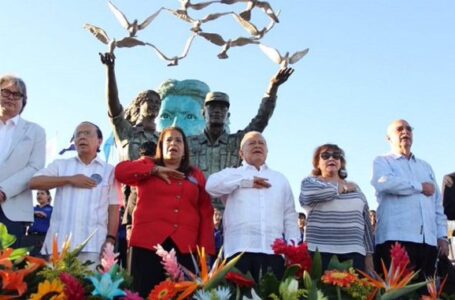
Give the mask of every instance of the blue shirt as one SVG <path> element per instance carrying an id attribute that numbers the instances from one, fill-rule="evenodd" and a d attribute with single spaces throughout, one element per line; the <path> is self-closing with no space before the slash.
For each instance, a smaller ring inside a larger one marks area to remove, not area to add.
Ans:
<path id="1" fill-rule="evenodd" d="M 377 215 L 378 220 L 375 238 L 376 244 L 381 244 L 387 241 L 405 241 L 437 246 L 437 239 L 447 236 L 447 219 L 443 212 L 442 199 L 432 168 L 428 163 L 412 155 L 410 159 L 398 154 L 391 153 L 375 158 L 373 166 L 373 177 L 371 183 L 375 187 L 378 204 Z M 424 182 L 434 183 L 435 193 L 429 197 L 422 194 L 422 186 Z"/>
<path id="2" fill-rule="evenodd" d="M 37 211 L 42 212 L 46 214 L 48 216 L 44 217 L 34 215 L 34 220 L 33 224 L 29 229 L 29 233 L 39 233 L 46 234 L 50 224 L 50 220 L 52 212 L 53 209 L 51 205 L 48 204 L 42 207 L 38 205 L 34 207 L 34 213 L 39 212 Z"/>

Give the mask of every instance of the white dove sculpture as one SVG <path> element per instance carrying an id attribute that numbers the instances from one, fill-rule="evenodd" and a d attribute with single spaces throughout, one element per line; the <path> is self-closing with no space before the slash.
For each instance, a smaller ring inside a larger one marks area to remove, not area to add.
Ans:
<path id="1" fill-rule="evenodd" d="M 257 40 L 249 38 L 241 37 L 238 38 L 234 40 L 228 39 L 230 40 L 225 41 L 220 34 L 212 33 L 200 32 L 197 34 L 201 36 L 204 38 L 214 44 L 222 47 L 222 51 L 217 55 L 219 59 L 224 59 L 228 58 L 227 52 L 231 47 L 242 46 L 249 44 L 260 44 Z"/>
<path id="2" fill-rule="evenodd" d="M 143 46 L 147 44 L 135 38 L 131 37 L 126 37 L 118 41 L 114 39 L 111 40 L 105 31 L 101 28 L 87 23 L 87 24 L 84 25 L 84 29 L 88 30 L 91 33 L 100 41 L 105 44 L 108 45 L 108 52 L 112 54 L 113 54 L 115 48 L 118 47 L 120 48 L 125 47 L 131 48 L 132 47 L 139 46 Z"/>
<path id="3" fill-rule="evenodd" d="M 234 13 L 235 14 L 232 14 L 235 20 L 240 23 L 240 25 L 250 33 L 252 37 L 256 39 L 260 39 L 268 32 L 273 28 L 276 23 L 273 19 L 271 21 L 268 26 L 264 27 L 262 30 L 258 30 L 256 26 L 253 23 Z M 278 11 L 278 16 L 280 12 L 281 11 Z"/>
<path id="4" fill-rule="evenodd" d="M 200 10 L 205 8 L 210 5 L 214 3 L 218 3 L 222 2 L 220 0 L 210 1 L 198 3 L 191 3 L 191 1 L 189 0 L 180 0 L 182 10 L 186 10 L 189 8 L 191 8 L 195 10 Z"/>
<path id="5" fill-rule="evenodd" d="M 206 16 L 202 19 L 198 20 L 193 20 L 195 21 L 191 22 L 192 26 L 191 30 L 196 33 L 202 31 L 201 26 L 201 25 L 210 21 L 212 21 L 219 18 L 220 17 L 230 14 L 234 14 L 234 12 L 224 12 L 222 13 L 213 13 Z"/>
<path id="6" fill-rule="evenodd" d="M 170 62 L 166 65 L 169 66 L 177 66 L 179 61 L 180 60 L 186 57 L 188 53 L 195 35 L 196 34 L 192 34 L 188 39 L 183 50 L 182 54 L 179 56 L 169 57 L 167 56 L 154 45 L 150 43 L 145 43 L 148 45 L 152 47 L 156 52 L 159 58 L 165 61 L 166 61 Z"/>
<path id="7" fill-rule="evenodd" d="M 163 8 L 163 6 L 159 9 L 153 14 L 147 18 L 141 23 L 139 24 L 137 19 L 135 19 L 131 24 L 125 15 L 110 1 L 108 3 L 110 9 L 121 25 L 123 27 L 129 32 L 129 36 L 131 37 L 135 37 L 137 32 L 140 30 L 142 30 L 148 26 L 159 14 Z"/>
<path id="8" fill-rule="evenodd" d="M 263 44 L 259 44 L 260 49 L 274 62 L 281 65 L 281 68 L 285 68 L 290 64 L 295 64 L 309 52 L 309 49 L 307 48 L 301 51 L 296 52 L 290 56 L 288 51 L 283 57 L 278 50 L 264 45 Z"/>
<path id="9" fill-rule="evenodd" d="M 251 19 L 251 12 L 254 7 L 257 7 L 262 9 L 268 16 L 270 18 L 277 23 L 279 23 L 278 15 L 274 13 L 274 12 L 271 6 L 268 2 L 264 1 L 254 0 L 221 0 L 221 3 L 226 4 L 234 4 L 238 2 L 247 2 L 247 8 L 242 12 L 240 14 L 241 17 L 248 21 Z"/>

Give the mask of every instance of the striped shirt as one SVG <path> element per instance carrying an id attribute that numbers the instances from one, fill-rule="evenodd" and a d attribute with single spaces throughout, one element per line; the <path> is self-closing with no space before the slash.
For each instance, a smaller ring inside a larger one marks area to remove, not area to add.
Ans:
<path id="1" fill-rule="evenodd" d="M 109 205 L 119 205 L 116 183 L 114 180 L 114 168 L 97 157 L 91 163 L 87 165 L 80 161 L 78 157 L 67 159 L 59 159 L 54 161 L 47 167 L 39 171 L 33 176 L 72 176 L 77 174 L 81 174 L 89 177 L 94 174 L 98 174 L 102 177 L 102 181 L 94 188 L 90 189 L 78 188 L 71 185 L 67 185 L 57 188 L 55 196 L 54 207 L 49 228 L 42 251 L 43 255 L 52 253 L 52 244 L 54 235 L 57 234 L 59 249 L 61 249 L 63 243 L 67 237 L 71 234 L 71 249 L 74 249 L 86 239 L 96 230 L 95 234 L 90 240 L 83 250 L 83 252 L 100 252 L 101 247 L 106 239 L 108 219 L 108 209 Z"/>
<path id="2" fill-rule="evenodd" d="M 369 218 L 369 210 L 366 198 L 357 186 L 357 192 L 339 194 L 337 185 L 325 182 L 316 177 L 310 176 L 303 180 L 301 186 L 300 203 L 309 211 L 305 233 L 305 238 L 310 250 L 336 254 L 359 253 L 363 255 L 370 254 L 374 252 L 372 227 Z"/>

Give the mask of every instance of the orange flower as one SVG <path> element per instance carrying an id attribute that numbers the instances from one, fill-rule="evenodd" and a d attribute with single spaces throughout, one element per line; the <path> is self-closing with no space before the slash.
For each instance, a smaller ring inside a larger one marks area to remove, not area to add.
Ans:
<path id="1" fill-rule="evenodd" d="M 176 295 L 177 291 L 176 292 L 174 283 L 168 280 L 165 280 L 158 285 L 152 290 L 147 299 L 150 300 L 171 300 Z"/>
<path id="2" fill-rule="evenodd" d="M 24 274 L 20 272 L 8 271 L 1 270 L 0 272 L 0 276 L 2 280 L 2 290 L 9 291 L 17 291 L 18 295 L 16 296 L 21 296 L 26 292 L 27 288 L 27 284 L 23 281 L 24 277 Z"/>
<path id="3" fill-rule="evenodd" d="M 434 278 L 427 278 L 427 288 L 429 295 L 425 295 L 421 297 L 421 300 L 436 300 L 440 299 L 445 284 L 448 277 L 448 275 L 446 275 L 444 279 L 440 285 L 438 291 L 437 286 L 436 279 Z"/>
<path id="4" fill-rule="evenodd" d="M 10 259 L 10 255 L 12 254 L 13 250 L 12 248 L 8 248 L 0 252 L 0 266 L 3 266 L 8 269 L 11 269 L 13 265 Z"/>
<path id="5" fill-rule="evenodd" d="M 349 287 L 358 280 L 358 277 L 354 274 L 345 271 L 333 270 L 328 270 L 330 271 L 325 271 L 325 272 L 321 279 L 324 283 L 329 284 L 340 287 Z"/>

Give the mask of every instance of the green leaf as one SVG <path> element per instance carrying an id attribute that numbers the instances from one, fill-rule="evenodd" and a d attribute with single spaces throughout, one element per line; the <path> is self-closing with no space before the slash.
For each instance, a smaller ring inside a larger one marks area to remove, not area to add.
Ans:
<path id="1" fill-rule="evenodd" d="M 16 238 L 14 235 L 8 234 L 7 227 L 2 223 L 0 223 L 0 250 L 4 250 L 16 242 Z"/>
<path id="2" fill-rule="evenodd" d="M 303 279 L 304 285 L 305 288 L 307 289 L 311 289 L 313 286 L 313 282 L 308 272 L 306 271 L 304 271 Z"/>
<path id="3" fill-rule="evenodd" d="M 291 265 L 287 267 L 284 273 L 283 278 L 282 280 L 286 280 L 286 279 L 291 277 L 292 278 L 296 277 L 296 275 L 300 269 L 300 266 L 297 264 L 293 265 Z"/>
<path id="4" fill-rule="evenodd" d="M 397 290 L 390 291 L 383 294 L 380 298 L 382 300 L 389 300 L 394 299 L 412 292 L 426 285 L 426 282 L 421 282 L 419 283 L 411 284 Z"/>
<path id="5" fill-rule="evenodd" d="M 267 299 L 268 296 L 272 294 L 279 294 L 279 288 L 280 282 L 273 273 L 267 273 L 261 277 L 259 284 L 258 292 L 261 299 Z"/>
<path id="6" fill-rule="evenodd" d="M 313 257 L 311 272 L 311 277 L 315 279 L 319 279 L 322 275 L 322 261 L 320 253 L 316 248 L 316 251 Z"/>
<path id="7" fill-rule="evenodd" d="M 235 265 L 244 253 L 241 253 L 227 263 L 222 269 L 218 271 L 216 275 L 215 275 L 204 284 L 204 288 L 205 290 L 209 290 L 217 286 L 218 283 L 222 280 L 223 280 L 226 275 Z"/>
<path id="8" fill-rule="evenodd" d="M 87 244 L 92 237 L 93 237 L 97 230 L 95 230 L 87 237 L 88 238 L 79 245 L 75 248 L 74 249 L 74 250 L 70 252 L 71 255 L 78 256 L 83 249 Z"/>
<path id="9" fill-rule="evenodd" d="M 29 249 L 27 248 L 17 248 L 19 249 L 14 249 L 10 256 L 10 260 L 14 261 L 18 260 L 21 261 L 28 255 L 29 251 Z"/>
<path id="10" fill-rule="evenodd" d="M 335 270 L 347 271 L 352 267 L 353 261 L 354 260 L 349 260 L 342 262 L 339 261 L 336 255 L 333 255 L 331 258 L 327 269 L 330 270 L 337 269 Z"/>

